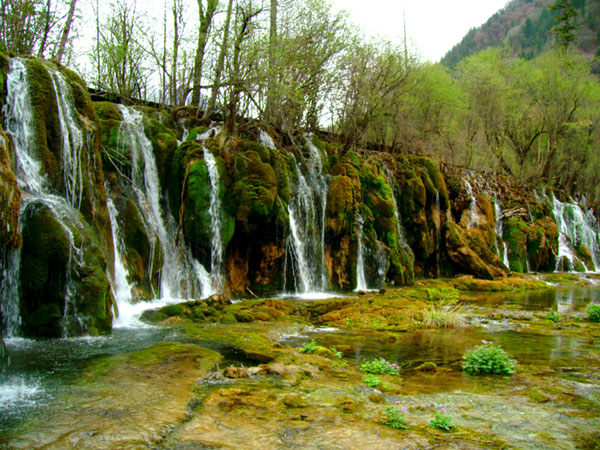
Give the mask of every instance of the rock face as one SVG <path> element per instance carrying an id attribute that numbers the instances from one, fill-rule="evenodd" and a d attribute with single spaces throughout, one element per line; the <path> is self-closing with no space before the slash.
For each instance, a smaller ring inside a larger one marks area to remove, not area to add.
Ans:
<path id="1" fill-rule="evenodd" d="M 537 197 L 515 185 L 511 180 L 444 168 L 426 157 L 342 148 L 312 136 L 291 136 L 285 140 L 249 125 L 242 136 L 228 136 L 218 128 L 208 130 L 183 108 L 171 113 L 146 107 L 127 108 L 107 102 L 92 103 L 83 80 L 73 72 L 33 58 L 25 60 L 32 141 L 26 146 L 38 161 L 46 184 L 43 191 L 31 192 L 16 161 L 21 149 L 13 127 L 0 134 L 0 247 L 4 253 L 20 249 L 22 334 L 53 336 L 108 332 L 111 327 L 114 283 L 114 243 L 118 240 L 133 300 L 156 298 L 170 261 L 187 261 L 173 270 L 190 274 L 179 279 L 180 292 L 199 297 L 217 292 L 238 296 L 300 290 L 341 291 L 384 288 L 385 284 L 411 285 L 417 277 L 469 275 L 490 280 L 514 272 L 596 269 L 600 246 L 585 228 L 597 226 L 584 209 L 574 203 L 561 203 L 549 195 Z M 146 154 L 136 149 L 143 144 L 123 128 L 133 115 L 146 145 Z M 107 205 L 108 196 L 117 213 L 120 238 L 113 236 Z M 12 101 L 9 82 L 0 90 L 2 105 Z M 12 68 L 9 59 L 1 57 L 0 72 L 4 78 Z M 148 187 L 149 163 L 154 167 L 154 186 Z M 566 236 L 563 227 L 580 227 L 582 231 Z M 82 143 L 76 149 L 73 143 L 78 132 Z M 143 183 L 134 181 L 143 172 Z"/>

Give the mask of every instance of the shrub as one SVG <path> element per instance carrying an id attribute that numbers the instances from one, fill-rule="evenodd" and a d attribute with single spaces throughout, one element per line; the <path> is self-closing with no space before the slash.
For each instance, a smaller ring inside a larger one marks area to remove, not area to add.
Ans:
<path id="1" fill-rule="evenodd" d="M 556 323 L 557 321 L 558 323 L 561 319 L 560 316 L 557 312 L 553 311 L 550 311 L 545 317 L 545 319 Z"/>
<path id="2" fill-rule="evenodd" d="M 593 302 L 587 305 L 586 311 L 588 316 L 588 320 L 592 322 L 600 322 L 600 303 L 596 302 Z"/>
<path id="3" fill-rule="evenodd" d="M 335 346 L 332 346 L 330 349 L 334 357 L 338 359 L 341 359 L 343 356 L 342 352 L 338 350 Z"/>
<path id="4" fill-rule="evenodd" d="M 369 374 L 363 378 L 364 383 L 368 385 L 369 387 L 376 388 L 380 386 L 382 382 L 380 378 L 379 378 L 374 375 Z"/>
<path id="5" fill-rule="evenodd" d="M 468 373 L 473 375 L 488 374 L 511 375 L 515 373 L 516 361 L 509 356 L 499 345 L 496 345 L 491 342 L 483 341 L 483 344 L 467 352 L 463 357 L 464 362 L 462 368 Z"/>
<path id="6" fill-rule="evenodd" d="M 365 361 L 360 367 L 363 372 L 376 375 L 384 374 L 388 374 L 396 376 L 399 375 L 399 366 L 394 363 L 390 363 L 383 358 L 373 359 L 369 361 Z"/>
<path id="7" fill-rule="evenodd" d="M 442 408 L 442 412 L 437 412 L 434 417 L 429 424 L 429 427 L 447 431 L 451 430 L 454 426 L 452 419 L 450 415 L 446 414 L 446 410 Z"/>
<path id="8" fill-rule="evenodd" d="M 300 347 L 299 352 L 304 353 L 310 354 L 315 352 L 318 346 L 317 345 L 316 341 L 314 339 Z"/>
<path id="9" fill-rule="evenodd" d="M 381 419 L 381 423 L 388 426 L 398 429 L 406 429 L 407 425 L 406 424 L 407 420 L 403 413 L 407 408 L 393 407 L 387 407 L 385 410 L 385 418 Z"/>

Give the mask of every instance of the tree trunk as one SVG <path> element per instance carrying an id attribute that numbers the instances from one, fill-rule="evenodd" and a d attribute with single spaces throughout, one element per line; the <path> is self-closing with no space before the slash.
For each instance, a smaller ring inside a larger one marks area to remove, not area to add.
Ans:
<path id="1" fill-rule="evenodd" d="M 276 121 L 274 104 L 275 90 L 275 82 L 276 78 L 275 69 L 276 64 L 275 57 L 275 52 L 277 36 L 277 14 L 278 0 L 271 0 L 270 11 L 270 25 L 269 48 L 269 62 L 267 90 L 267 95 L 265 113 L 266 119 L 274 125 Z"/>
<path id="2" fill-rule="evenodd" d="M 50 29 L 50 20 L 51 0 L 48 0 L 46 6 L 45 18 L 45 22 L 42 40 L 39 47 L 38 56 L 39 58 L 43 58 L 45 50 Z"/>
<path id="3" fill-rule="evenodd" d="M 76 5 L 77 0 L 71 0 L 66 22 L 62 33 L 58 49 L 56 53 L 56 58 L 59 63 L 61 62 L 65 52 L 71 27 L 73 22 Z"/>
<path id="4" fill-rule="evenodd" d="M 202 0 L 198 0 L 199 16 L 200 27 L 199 28 L 198 40 L 194 63 L 192 97 L 192 105 L 199 105 L 200 101 L 200 88 L 202 76 L 202 69 L 204 56 L 210 28 L 218 5 L 218 0 L 207 0 L 206 11 L 203 10 Z"/>
<path id="5" fill-rule="evenodd" d="M 233 5 L 233 0 L 229 0 L 224 30 L 223 35 L 223 39 L 220 51 L 213 84 L 211 92 L 211 96 L 204 115 L 204 118 L 208 118 L 213 114 L 215 106 L 220 82 L 227 50 L 227 45 L 229 34 L 229 30 Z"/>

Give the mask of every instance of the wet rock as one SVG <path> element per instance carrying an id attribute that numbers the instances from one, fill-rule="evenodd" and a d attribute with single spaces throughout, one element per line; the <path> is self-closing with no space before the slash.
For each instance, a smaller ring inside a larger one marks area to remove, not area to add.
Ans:
<path id="1" fill-rule="evenodd" d="M 1 336 L 0 337 L 0 373 L 6 369 L 8 368 L 10 359 L 9 358 L 8 350 L 7 350 L 3 340 Z"/>
<path id="2" fill-rule="evenodd" d="M 294 394 L 289 394 L 291 395 L 287 395 L 282 399 L 282 403 L 286 406 L 292 408 L 303 408 L 308 406 L 308 404 L 306 400 L 300 395 Z"/>
<path id="3" fill-rule="evenodd" d="M 423 363 L 414 369 L 417 370 L 415 371 L 432 373 L 437 372 L 438 368 L 436 364 L 432 362 L 425 362 Z"/>
<path id="4" fill-rule="evenodd" d="M 386 402 L 385 397 L 380 393 L 374 392 L 376 393 L 371 393 L 368 397 L 369 401 L 372 403 L 378 404 L 382 404 Z"/>
<path id="5" fill-rule="evenodd" d="M 250 376 L 249 372 L 245 368 L 241 367 L 230 366 L 225 369 L 224 369 L 223 373 L 224 377 L 234 379 L 244 378 L 248 378 Z"/>

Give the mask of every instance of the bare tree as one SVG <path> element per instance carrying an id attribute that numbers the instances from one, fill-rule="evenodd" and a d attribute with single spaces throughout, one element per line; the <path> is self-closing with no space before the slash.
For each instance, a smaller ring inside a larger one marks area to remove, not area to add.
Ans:
<path id="1" fill-rule="evenodd" d="M 204 118 L 210 117 L 214 112 L 217 96 L 218 94 L 227 51 L 229 35 L 229 31 L 233 7 L 233 0 L 229 0 L 221 45 L 218 58 L 217 66 L 215 72 L 211 94 L 204 116 Z"/>
<path id="2" fill-rule="evenodd" d="M 60 64 L 63 58 L 65 53 L 69 35 L 74 19 L 75 15 L 76 5 L 77 0 L 71 0 L 65 24 L 63 29 L 58 47 L 55 53 L 55 57 Z"/>
<path id="3" fill-rule="evenodd" d="M 218 4 L 218 0 L 207 0 L 206 7 L 204 9 L 203 0 L 198 0 L 199 18 L 199 24 L 198 39 L 195 56 L 194 63 L 192 97 L 191 101 L 192 105 L 199 105 L 200 99 L 200 88 L 202 76 L 202 70 L 205 51 L 212 22 L 216 12 Z"/>

